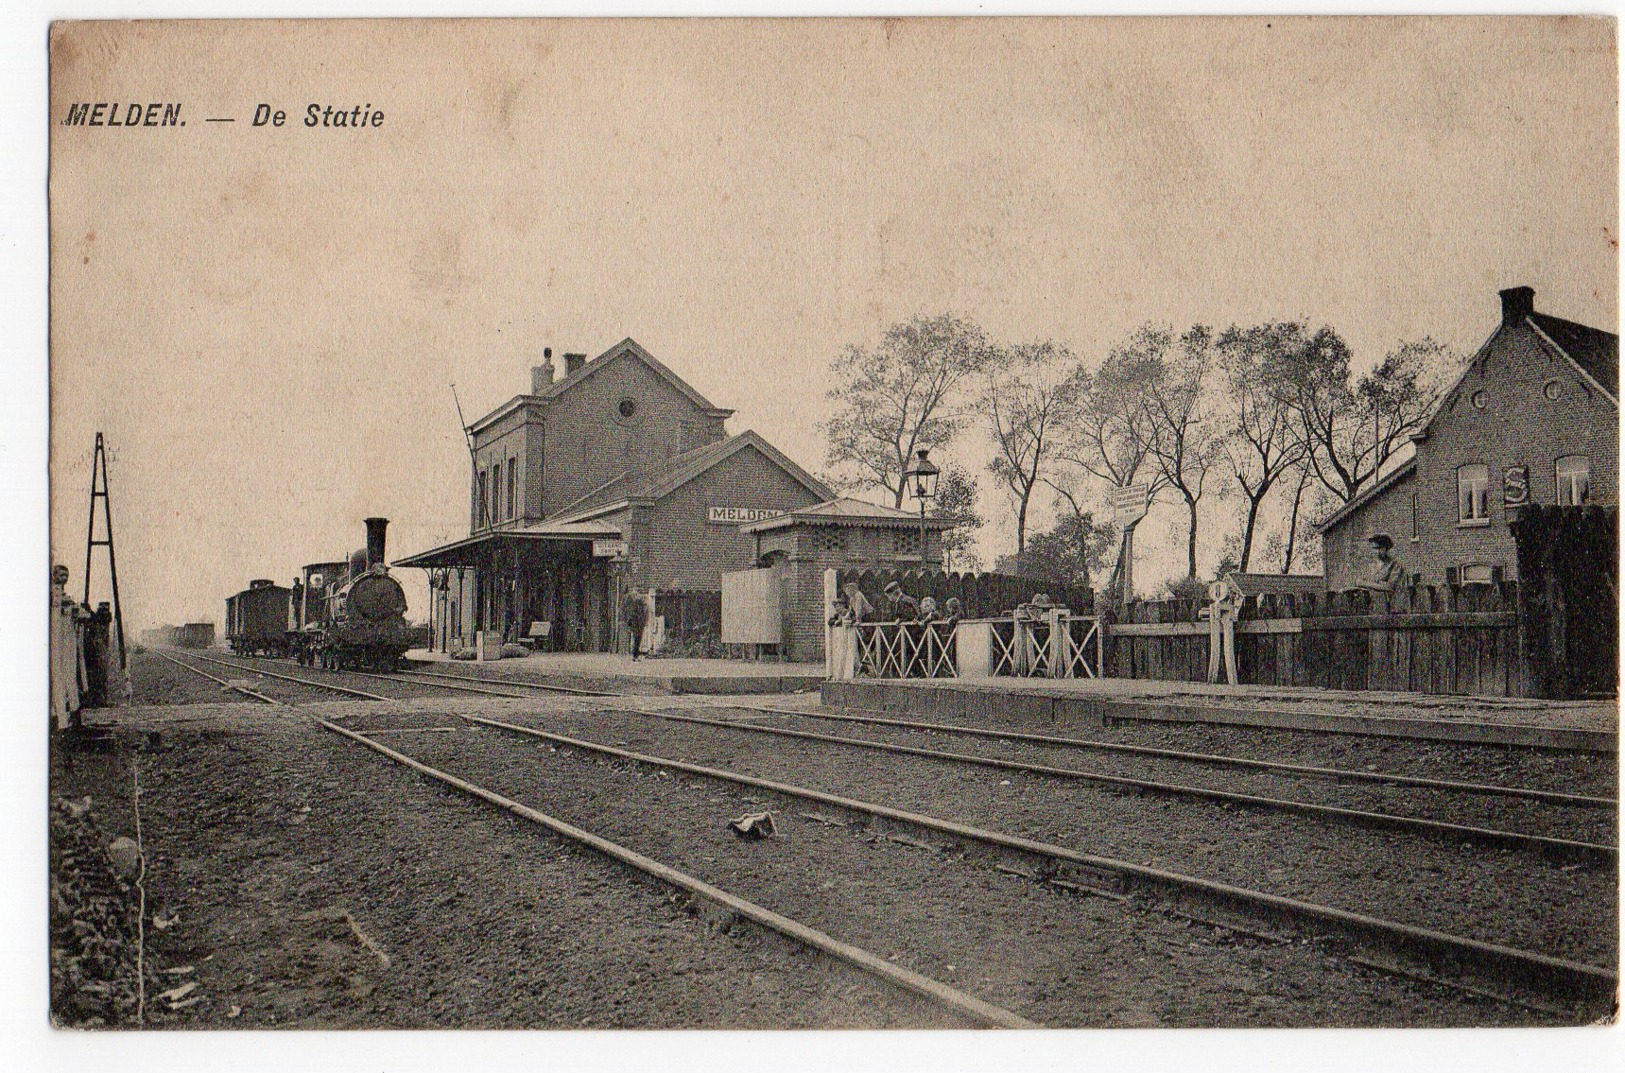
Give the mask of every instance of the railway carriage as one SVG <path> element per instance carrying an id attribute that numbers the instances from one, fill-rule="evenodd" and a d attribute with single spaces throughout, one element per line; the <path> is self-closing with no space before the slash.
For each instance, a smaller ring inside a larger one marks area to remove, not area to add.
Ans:
<path id="1" fill-rule="evenodd" d="M 249 588 L 228 598 L 226 602 L 226 639 L 231 650 L 238 655 L 287 657 L 293 649 L 293 637 L 290 633 L 290 602 L 293 589 L 279 586 L 269 579 L 257 579 L 250 582 Z"/>
<path id="2" fill-rule="evenodd" d="M 212 647 L 214 642 L 214 624 L 209 622 L 197 622 L 183 625 L 176 630 L 175 643 L 179 648 L 204 649 Z"/>

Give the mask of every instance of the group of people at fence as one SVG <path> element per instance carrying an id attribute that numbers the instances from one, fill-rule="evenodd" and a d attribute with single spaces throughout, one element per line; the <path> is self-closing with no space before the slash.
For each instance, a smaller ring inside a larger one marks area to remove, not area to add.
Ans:
<path id="1" fill-rule="evenodd" d="M 828 672 L 833 679 L 851 679 L 861 676 L 884 677 L 950 677 L 955 674 L 955 631 L 964 614 L 960 599 L 950 596 L 940 608 L 932 596 L 915 599 L 894 579 L 885 585 L 878 608 L 852 580 L 835 593 L 828 621 Z M 1012 619 L 1042 633 L 1048 630 L 1048 613 L 1059 609 L 1045 593 L 1038 593 L 1009 613 Z"/>
<path id="2" fill-rule="evenodd" d="M 128 691 L 128 680 L 123 671 L 124 661 L 113 636 L 113 616 L 109 602 L 101 602 L 94 610 L 87 604 L 77 602 L 65 591 L 70 574 L 66 566 L 56 565 L 51 574 L 49 655 L 50 661 L 51 725 L 58 732 L 80 729 L 82 709 L 110 707 Z"/>

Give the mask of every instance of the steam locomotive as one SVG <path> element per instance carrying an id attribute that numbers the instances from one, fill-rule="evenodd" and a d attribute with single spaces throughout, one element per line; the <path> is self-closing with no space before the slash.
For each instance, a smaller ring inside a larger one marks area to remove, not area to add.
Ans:
<path id="1" fill-rule="evenodd" d="M 303 666 L 319 665 L 328 669 L 396 669 L 405 653 L 419 638 L 405 618 L 406 598 L 401 584 L 389 574 L 385 558 L 386 518 L 367 518 L 367 546 L 352 552 L 347 562 L 308 563 L 286 590 L 269 582 L 251 582 L 251 588 L 228 599 L 228 639 L 235 652 L 292 655 Z M 274 637 L 278 620 L 284 625 L 280 637 Z"/>

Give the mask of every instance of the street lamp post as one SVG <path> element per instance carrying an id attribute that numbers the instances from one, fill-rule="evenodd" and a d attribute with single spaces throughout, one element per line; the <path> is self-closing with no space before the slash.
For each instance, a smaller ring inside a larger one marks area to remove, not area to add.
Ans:
<path id="1" fill-rule="evenodd" d="M 917 456 L 902 474 L 906 486 L 920 504 L 919 541 L 922 573 L 926 568 L 926 503 L 934 497 L 940 469 L 928 460 L 928 449 L 917 449 Z"/>

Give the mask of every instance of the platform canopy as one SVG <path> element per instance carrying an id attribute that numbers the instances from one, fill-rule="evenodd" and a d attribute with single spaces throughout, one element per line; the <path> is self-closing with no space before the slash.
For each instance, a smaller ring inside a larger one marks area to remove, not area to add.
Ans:
<path id="1" fill-rule="evenodd" d="M 549 544 L 569 546 L 588 544 L 597 540 L 621 540 L 624 535 L 620 525 L 596 521 L 546 522 L 523 528 L 486 530 L 438 547 L 396 560 L 392 566 L 431 569 L 451 567 L 479 567 L 491 562 L 493 554 L 509 555 L 519 547 L 544 548 Z"/>

